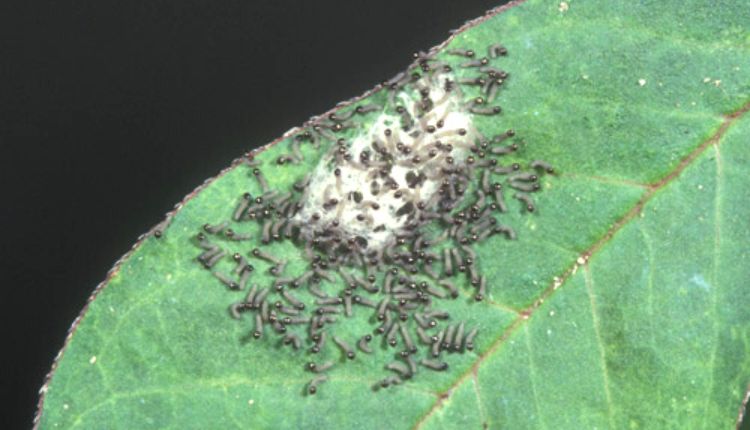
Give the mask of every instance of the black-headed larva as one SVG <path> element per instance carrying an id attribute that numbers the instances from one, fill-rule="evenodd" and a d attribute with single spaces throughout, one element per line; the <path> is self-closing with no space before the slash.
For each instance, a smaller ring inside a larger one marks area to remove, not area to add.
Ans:
<path id="1" fill-rule="evenodd" d="M 364 352 L 369 354 L 372 353 L 372 349 L 369 347 L 369 343 L 372 339 L 371 335 L 367 334 L 361 338 L 360 339 L 357 344 L 358 348 Z"/>
<path id="2" fill-rule="evenodd" d="M 324 374 L 321 374 L 312 379 L 309 383 L 307 392 L 311 395 L 314 395 L 317 391 L 317 386 L 322 383 L 328 380 L 328 376 Z"/>
<path id="3" fill-rule="evenodd" d="M 302 342 L 301 338 L 297 335 L 293 333 L 286 333 L 281 342 L 285 345 L 292 345 L 292 347 L 296 350 L 300 349 Z"/>
<path id="4" fill-rule="evenodd" d="M 470 351 L 474 349 L 474 338 L 477 334 L 478 333 L 478 329 L 477 328 L 473 328 L 466 336 L 464 342 L 465 348 Z"/>
<path id="5" fill-rule="evenodd" d="M 444 371 L 448 369 L 448 364 L 444 362 L 440 362 L 428 359 L 423 359 L 418 363 L 425 367 L 432 370 L 440 371 Z"/>
<path id="6" fill-rule="evenodd" d="M 408 379 L 412 377 L 412 373 L 407 365 L 403 363 L 398 361 L 394 361 L 387 364 L 385 369 L 396 372 L 402 379 Z"/>

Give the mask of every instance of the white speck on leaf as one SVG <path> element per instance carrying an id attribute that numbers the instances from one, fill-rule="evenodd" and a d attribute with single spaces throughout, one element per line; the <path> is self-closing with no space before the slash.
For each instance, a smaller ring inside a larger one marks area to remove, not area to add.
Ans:
<path id="1" fill-rule="evenodd" d="M 646 85 L 647 82 L 646 79 L 641 78 L 641 79 L 638 80 L 638 84 L 642 87 Z"/>
<path id="2" fill-rule="evenodd" d="M 89 363 L 93 365 L 94 364 L 96 363 L 97 359 L 97 358 L 95 355 L 93 356 L 89 359 Z"/>
<path id="3" fill-rule="evenodd" d="M 559 5 L 558 10 L 562 13 L 563 13 L 569 10 L 569 4 L 566 2 L 561 2 Z"/>
<path id="4" fill-rule="evenodd" d="M 699 287 L 705 291 L 708 291 L 712 288 L 701 274 L 696 274 L 691 277 L 690 282 L 694 284 Z"/>

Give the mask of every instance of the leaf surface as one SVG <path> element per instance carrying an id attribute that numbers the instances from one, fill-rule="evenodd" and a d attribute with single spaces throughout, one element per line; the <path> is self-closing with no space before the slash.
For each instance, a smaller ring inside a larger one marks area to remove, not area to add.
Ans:
<path id="1" fill-rule="evenodd" d="M 146 236 L 115 268 L 76 323 L 43 391 L 38 428 L 58 428 L 482 428 L 733 428 L 750 380 L 750 245 L 750 10 L 741 0 L 711 4 L 701 1 L 528 1 L 494 13 L 462 30 L 446 45 L 483 51 L 489 43 L 502 42 L 510 53 L 502 66 L 512 74 L 500 98 L 504 115 L 479 119 L 478 128 L 488 135 L 513 127 L 524 140 L 523 157 L 548 159 L 560 173 L 545 179 L 534 216 L 511 215 L 507 222 L 520 233 L 517 242 L 491 241 L 480 246 L 478 259 L 493 283 L 489 303 L 471 304 L 468 297 L 451 305 L 451 314 L 481 326 L 477 350 L 451 358 L 449 372 L 431 372 L 393 389 L 373 392 L 370 385 L 382 376 L 383 355 L 363 356 L 335 370 L 317 396 L 304 396 L 304 352 L 296 356 L 270 342 L 246 342 L 250 319 L 238 323 L 227 316 L 227 306 L 237 299 L 196 263 L 193 237 L 204 223 L 227 219 L 243 191 L 259 192 L 249 167 L 238 162 L 184 201 L 161 239 Z M 273 186 L 288 187 L 316 164 L 321 154 L 304 146 L 305 162 L 297 166 L 273 167 L 276 157 L 289 149 L 286 137 L 259 154 Z M 273 252 L 291 258 L 290 271 L 303 271 L 302 251 L 288 244 L 276 244 Z M 372 329 L 364 319 L 349 324 L 352 335 Z"/>

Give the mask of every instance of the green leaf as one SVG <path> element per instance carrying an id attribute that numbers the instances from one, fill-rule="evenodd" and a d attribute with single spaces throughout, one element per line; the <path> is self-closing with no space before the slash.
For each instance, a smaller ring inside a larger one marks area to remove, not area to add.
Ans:
<path id="1" fill-rule="evenodd" d="M 491 278 L 490 302 L 474 304 L 460 299 L 449 306 L 453 316 L 480 325 L 477 350 L 448 357 L 449 372 L 431 372 L 397 387 L 373 392 L 370 385 L 382 377 L 386 352 L 364 356 L 337 368 L 316 396 L 304 396 L 306 354 L 282 350 L 272 342 L 247 342 L 250 318 L 238 323 L 227 316 L 227 306 L 238 299 L 193 261 L 197 253 L 193 237 L 203 223 L 227 219 L 242 191 L 260 191 L 247 166 L 238 162 L 184 200 L 160 240 L 148 234 L 117 265 L 78 320 L 43 392 L 38 428 L 480 428 L 733 428 L 750 382 L 750 295 L 745 291 L 750 270 L 750 9 L 743 1 L 528 1 L 515 4 L 461 30 L 447 45 L 483 52 L 489 43 L 502 42 L 510 53 L 501 64 L 512 75 L 500 97 L 504 115 L 477 119 L 479 128 L 489 136 L 513 126 L 525 142 L 522 158 L 550 160 L 560 174 L 545 179 L 534 216 L 512 213 L 507 222 L 519 232 L 517 242 L 489 241 L 480 246 L 478 260 Z M 276 157 L 288 150 L 289 138 L 269 146 L 259 157 L 273 185 L 288 187 L 316 164 L 321 154 L 304 145 L 306 161 L 298 166 L 273 167 Z M 293 257 L 289 271 L 304 271 L 303 251 L 288 244 L 272 244 L 272 252 Z M 371 330 L 371 323 L 361 318 L 348 326 L 352 336 Z M 258 266 L 255 282 L 262 282 L 266 266 Z"/>

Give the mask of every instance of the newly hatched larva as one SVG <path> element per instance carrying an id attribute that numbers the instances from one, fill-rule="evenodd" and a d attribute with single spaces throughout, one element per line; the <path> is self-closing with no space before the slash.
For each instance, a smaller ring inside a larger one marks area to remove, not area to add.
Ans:
<path id="1" fill-rule="evenodd" d="M 372 353 L 372 349 L 370 348 L 369 343 L 372 339 L 371 335 L 367 334 L 361 338 L 360 339 L 357 344 L 358 348 L 364 352 L 370 354 Z"/>
<path id="2" fill-rule="evenodd" d="M 317 364 L 313 362 L 309 362 L 306 366 L 306 368 L 312 372 L 317 373 L 321 373 L 326 371 L 333 367 L 335 363 L 333 361 L 329 361 L 321 364 Z"/>
<path id="3" fill-rule="evenodd" d="M 223 222 L 215 225 L 208 224 L 204 224 L 203 229 L 208 233 L 213 234 L 217 234 L 221 232 L 226 228 L 227 228 L 229 224 L 228 220 Z"/>
<path id="4" fill-rule="evenodd" d="M 339 346 L 344 353 L 347 358 L 351 360 L 352 359 L 354 359 L 356 355 L 354 349 L 352 349 L 350 345 L 341 339 L 335 336 L 331 337 L 335 343 Z"/>
<path id="5" fill-rule="evenodd" d="M 412 373 L 407 365 L 403 363 L 398 361 L 394 361 L 387 364 L 385 369 L 398 373 L 399 377 L 403 379 L 408 379 L 412 377 Z"/>
<path id="6" fill-rule="evenodd" d="M 257 168 L 253 170 L 253 173 L 261 187 L 262 193 L 266 193 L 271 190 L 270 189 L 268 184 L 261 170 Z"/>
<path id="7" fill-rule="evenodd" d="M 240 284 L 230 277 L 222 272 L 215 271 L 211 273 L 213 273 L 215 277 L 221 281 L 225 285 L 230 289 L 235 290 L 240 290 Z"/>
<path id="8" fill-rule="evenodd" d="M 283 345 L 292 345 L 293 349 L 297 350 L 301 348 L 302 342 L 301 338 L 297 335 L 293 333 L 286 333 L 282 341 Z"/>
<path id="9" fill-rule="evenodd" d="M 431 370 L 442 371 L 443 371 L 447 370 L 449 366 L 446 362 L 441 362 L 433 360 L 427 359 L 422 359 L 420 362 L 421 365 Z"/>
<path id="10" fill-rule="evenodd" d="M 554 173 L 554 168 L 548 163 L 542 160 L 535 160 L 530 163 L 530 167 L 534 169 L 540 169 L 545 171 L 550 174 Z"/>
<path id="11" fill-rule="evenodd" d="M 321 374 L 312 379 L 308 385 L 308 391 L 307 389 L 308 394 L 313 395 L 317 392 L 317 387 L 322 383 L 328 380 L 328 376 L 324 374 Z"/>
<path id="12" fill-rule="evenodd" d="M 470 351 L 474 349 L 474 338 L 477 334 L 478 333 L 478 329 L 477 328 L 473 328 L 467 335 L 464 341 L 465 348 Z"/>
<path id="13" fill-rule="evenodd" d="M 216 252 L 213 252 L 207 255 L 206 258 L 199 258 L 202 262 L 205 268 L 211 268 L 222 258 L 228 253 L 223 250 L 217 249 Z"/>

